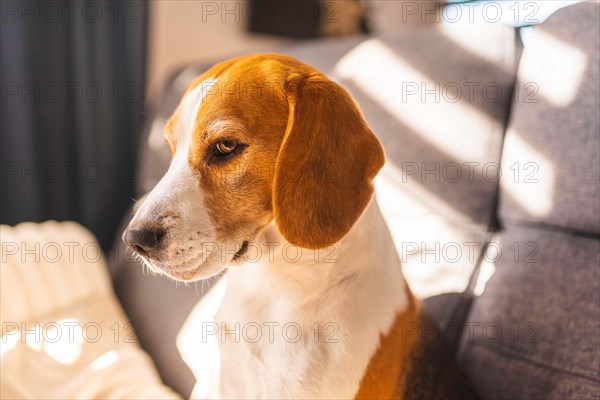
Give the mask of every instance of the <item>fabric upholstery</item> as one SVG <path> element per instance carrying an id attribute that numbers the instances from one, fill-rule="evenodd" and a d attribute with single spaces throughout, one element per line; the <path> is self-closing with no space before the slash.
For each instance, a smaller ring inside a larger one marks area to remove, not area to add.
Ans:
<path id="1" fill-rule="evenodd" d="M 500 216 L 504 222 L 545 224 L 600 235 L 600 147 L 599 143 L 600 119 L 598 112 L 600 105 L 598 90 L 600 65 L 599 61 L 600 35 L 599 31 L 600 5 L 596 2 L 585 2 L 559 10 L 542 25 L 536 26 L 520 62 L 518 87 L 523 88 L 530 83 L 529 91 L 516 96 L 503 150 L 503 175 L 501 183 Z"/>
<path id="2" fill-rule="evenodd" d="M 598 199 L 599 153 L 598 91 L 599 3 L 585 2 L 562 9 L 541 25 L 536 26 L 524 50 L 519 68 L 517 87 L 526 91 L 515 94 L 512 113 L 503 149 L 499 215 L 503 230 L 492 240 L 502 252 L 500 257 L 481 266 L 488 271 L 479 280 L 490 277 L 481 296 L 474 301 L 467 323 L 474 325 L 463 332 L 460 360 L 481 393 L 489 399 L 535 399 L 600 398 L 600 245 L 598 237 L 600 220 Z"/>
<path id="3" fill-rule="evenodd" d="M 600 274 L 600 249 L 598 240 L 543 229 L 514 226 L 508 228 L 494 237 L 493 242 L 503 252 L 490 251 L 488 260 L 495 272 L 485 286 L 485 291 L 475 302 L 465 326 L 460 354 L 460 361 L 481 394 L 490 399 L 570 399 L 597 398 L 600 394 Z"/>

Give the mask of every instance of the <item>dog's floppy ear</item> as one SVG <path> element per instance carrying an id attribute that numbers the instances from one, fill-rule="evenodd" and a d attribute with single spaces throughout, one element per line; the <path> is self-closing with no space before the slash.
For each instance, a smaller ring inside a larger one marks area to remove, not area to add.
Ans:
<path id="1" fill-rule="evenodd" d="M 323 248 L 336 243 L 349 231 L 370 201 L 373 191 L 372 180 L 384 163 L 384 155 L 381 145 L 364 120 L 355 102 L 346 90 L 320 73 L 313 73 L 309 75 L 291 74 L 286 81 L 285 89 L 289 106 L 288 124 L 279 153 L 274 178 L 273 207 L 276 224 L 283 235 L 291 244 L 310 249 Z"/>

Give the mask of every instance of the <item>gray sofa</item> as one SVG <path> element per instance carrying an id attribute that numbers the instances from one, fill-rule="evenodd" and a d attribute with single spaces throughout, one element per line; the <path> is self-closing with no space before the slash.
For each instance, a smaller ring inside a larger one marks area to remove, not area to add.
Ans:
<path id="1" fill-rule="evenodd" d="M 600 398 L 600 225 L 599 20 L 599 3 L 585 2 L 562 9 L 534 30 L 523 47 L 518 30 L 498 24 L 479 26 L 448 25 L 416 29 L 402 34 L 319 41 L 278 49 L 318 68 L 348 88 L 361 106 L 367 120 L 384 145 L 388 161 L 376 184 L 378 200 L 394 237 L 407 279 L 446 340 L 484 398 L 529 399 Z M 179 354 L 174 339 L 191 308 L 197 303 L 207 285 L 178 286 L 164 278 L 144 275 L 138 263 L 130 259 L 118 237 L 109 259 L 116 291 L 130 319 L 136 324 L 140 344 L 151 354 L 166 384 L 188 397 L 195 381 Z M 162 145 L 162 124 L 174 109 L 187 83 L 207 66 L 191 66 L 174 75 L 147 123 L 140 165 L 139 196 L 149 191 L 165 171 L 170 158 L 168 148 Z"/>

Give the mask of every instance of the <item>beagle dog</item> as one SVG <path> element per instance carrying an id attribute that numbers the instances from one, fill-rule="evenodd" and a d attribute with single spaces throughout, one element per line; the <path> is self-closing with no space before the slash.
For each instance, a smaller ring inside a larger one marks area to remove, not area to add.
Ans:
<path id="1" fill-rule="evenodd" d="M 198 340 L 206 344 L 206 371 L 201 373 L 193 397 L 214 398 L 330 398 L 340 399 L 427 398 L 416 382 L 429 389 L 444 379 L 419 367 L 423 354 L 422 321 L 418 304 L 406 284 L 394 243 L 373 196 L 373 179 L 385 162 L 381 144 L 366 123 L 350 93 L 317 70 L 290 57 L 273 53 L 239 57 L 217 64 L 192 82 L 164 130 L 173 158 L 168 171 L 140 206 L 122 237 L 125 242 L 151 269 L 183 282 L 205 279 L 228 270 L 211 292 L 221 291 L 220 307 Z"/>

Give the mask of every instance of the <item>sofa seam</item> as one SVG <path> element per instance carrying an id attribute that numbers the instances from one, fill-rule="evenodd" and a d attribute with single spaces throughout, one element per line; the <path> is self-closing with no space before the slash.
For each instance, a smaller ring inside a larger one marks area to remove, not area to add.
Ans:
<path id="1" fill-rule="evenodd" d="M 520 355 L 510 350 L 497 345 L 493 345 L 477 342 L 472 343 L 472 347 L 477 346 L 508 359 L 515 359 L 521 362 L 537 367 L 537 368 L 550 370 L 554 372 L 565 373 L 577 377 L 595 382 L 600 383 L 600 377 L 596 377 L 583 373 L 574 371 L 569 369 L 565 369 L 528 358 Z M 472 353 L 473 348 L 468 351 Z"/>

